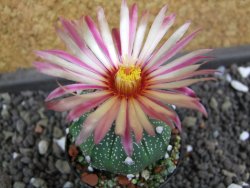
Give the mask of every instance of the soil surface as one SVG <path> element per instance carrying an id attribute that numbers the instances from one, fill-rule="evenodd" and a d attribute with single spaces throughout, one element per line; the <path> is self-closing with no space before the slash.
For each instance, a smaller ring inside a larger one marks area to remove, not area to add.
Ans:
<path id="1" fill-rule="evenodd" d="M 201 99 L 207 110 L 209 115 L 207 119 L 198 113 L 190 110 L 177 109 L 184 126 L 183 136 L 185 152 L 185 156 L 176 174 L 170 180 L 167 187 L 174 188 L 209 188 L 213 187 L 218 188 L 226 188 L 232 184 L 236 184 L 240 186 L 250 184 L 250 139 L 245 137 L 250 131 L 249 121 L 250 113 L 249 105 L 250 103 L 250 93 L 246 92 L 238 91 L 231 86 L 230 76 L 233 80 L 237 80 L 246 86 L 250 87 L 250 78 L 242 78 L 235 64 L 228 69 L 219 68 L 223 73 L 216 82 L 208 82 L 195 85 L 193 88 Z M 66 114 L 47 111 L 44 106 L 44 100 L 49 92 L 39 91 L 34 92 L 28 91 L 0 94 L 0 178 L 1 188 L 6 188 L 10 187 L 19 188 L 39 188 L 62 188 L 79 187 L 79 181 L 72 172 L 65 158 L 65 154 L 63 150 L 66 125 L 64 119 Z M 250 66 L 250 64 L 245 64 L 245 66 Z"/>

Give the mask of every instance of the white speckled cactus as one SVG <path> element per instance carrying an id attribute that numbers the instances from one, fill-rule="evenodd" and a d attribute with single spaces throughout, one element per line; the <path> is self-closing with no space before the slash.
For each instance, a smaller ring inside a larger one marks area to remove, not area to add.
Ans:
<path id="1" fill-rule="evenodd" d="M 155 120 L 151 120 L 151 122 L 156 128 L 160 129 L 159 133 L 152 137 L 144 134 L 143 138 L 140 143 L 134 142 L 134 150 L 132 156 L 128 157 L 125 152 L 121 143 L 121 140 L 119 136 L 115 135 L 113 127 L 105 137 L 97 146 L 94 142 L 93 135 L 89 137 L 86 141 L 79 146 L 82 153 L 86 158 L 87 155 L 90 160 L 88 159 L 89 165 L 97 169 L 109 171 L 114 173 L 123 174 L 134 174 L 139 172 L 151 164 L 155 162 L 164 156 L 167 150 L 171 135 L 171 128 L 164 123 L 160 121 Z M 70 127 L 70 132 L 69 132 L 72 142 L 76 139 L 81 129 L 81 126 L 85 120 L 88 115 L 86 114 L 77 121 L 73 123 Z"/>

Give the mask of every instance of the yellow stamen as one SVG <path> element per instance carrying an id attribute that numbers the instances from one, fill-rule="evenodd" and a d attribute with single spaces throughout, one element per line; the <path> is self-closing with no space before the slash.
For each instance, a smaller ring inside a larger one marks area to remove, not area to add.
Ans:
<path id="1" fill-rule="evenodd" d="M 141 80 L 141 70 L 140 68 L 133 65 L 128 65 L 130 66 L 121 66 L 117 72 L 115 76 L 115 85 L 118 92 L 123 95 L 132 95 L 137 92 L 139 88 L 140 90 Z"/>

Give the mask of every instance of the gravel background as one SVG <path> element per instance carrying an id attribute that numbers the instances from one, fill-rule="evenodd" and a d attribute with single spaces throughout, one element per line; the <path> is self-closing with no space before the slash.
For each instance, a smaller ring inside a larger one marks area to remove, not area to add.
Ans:
<path id="1" fill-rule="evenodd" d="M 207 109 L 209 116 L 208 120 L 195 112 L 187 110 L 180 110 L 178 111 L 185 127 L 183 133 L 185 156 L 177 173 L 170 181 L 168 187 L 183 188 L 204 188 L 208 187 L 225 188 L 233 183 L 241 185 L 245 183 L 250 183 L 250 162 L 249 158 L 250 154 L 250 140 L 240 141 L 240 136 L 243 131 L 250 132 L 249 119 L 250 113 L 249 109 L 250 99 L 250 94 L 237 91 L 231 87 L 230 83 L 226 79 L 226 75 L 230 74 L 232 78 L 237 80 L 250 87 L 250 81 L 249 77 L 243 79 L 237 70 L 237 66 L 233 65 L 221 76 L 219 76 L 217 82 L 208 82 L 205 84 L 199 84 L 193 87 Z M 64 138 L 66 126 L 64 120 L 65 114 L 57 113 L 45 110 L 43 104 L 48 92 L 40 91 L 33 92 L 29 91 L 14 93 L 8 93 L 0 94 L 0 161 L 0 187 L 28 188 L 39 187 L 44 188 L 79 187 L 79 181 L 71 171 L 65 159 L 64 151 L 60 148 L 59 144 Z M 186 151 L 187 147 L 193 151 Z"/>

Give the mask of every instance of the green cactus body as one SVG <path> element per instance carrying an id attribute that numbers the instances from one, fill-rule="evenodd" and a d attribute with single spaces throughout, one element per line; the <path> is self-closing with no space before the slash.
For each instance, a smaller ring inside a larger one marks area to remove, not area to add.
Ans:
<path id="1" fill-rule="evenodd" d="M 141 171 L 146 167 L 160 159 L 163 158 L 167 150 L 171 135 L 171 128 L 164 123 L 160 121 L 150 119 L 151 123 L 156 126 L 162 126 L 163 130 L 161 134 L 156 134 L 156 136 L 150 136 L 146 133 L 144 133 L 142 141 L 139 143 L 133 142 L 134 149 L 131 158 L 133 161 L 131 165 L 124 162 L 127 157 L 122 146 L 120 136 L 115 135 L 113 126 L 103 140 L 98 145 L 94 144 L 93 135 L 88 138 L 85 142 L 80 145 L 80 149 L 84 156 L 90 156 L 91 161 L 89 165 L 95 168 L 100 170 L 104 170 L 119 174 L 134 174 Z M 71 141 L 74 142 L 78 135 L 82 127 L 82 124 L 88 115 L 86 114 L 71 125 L 69 133 L 71 138 Z"/>

